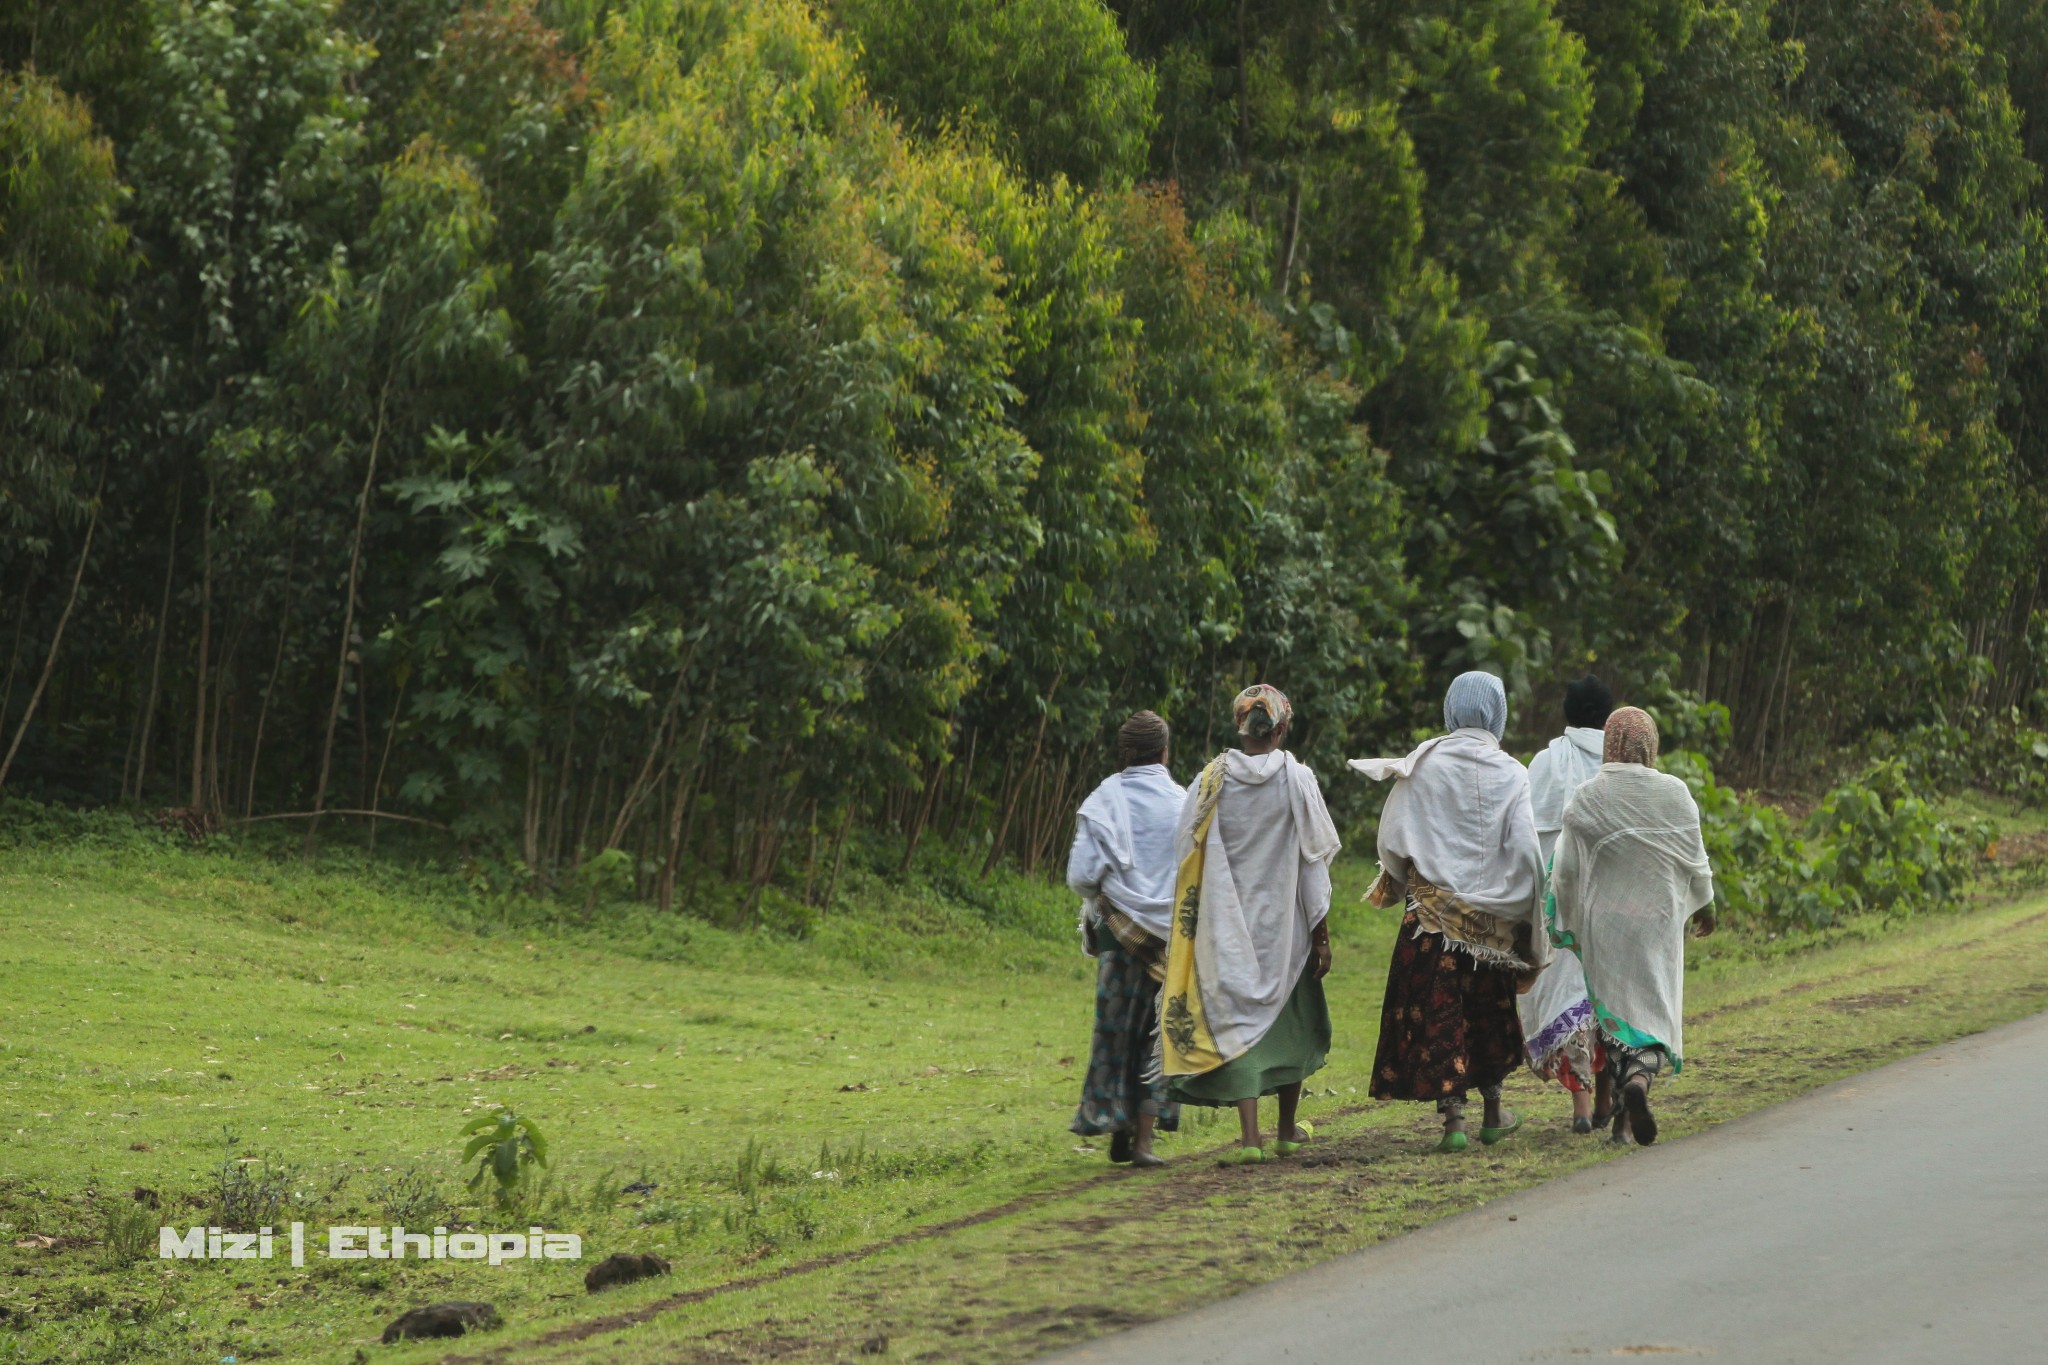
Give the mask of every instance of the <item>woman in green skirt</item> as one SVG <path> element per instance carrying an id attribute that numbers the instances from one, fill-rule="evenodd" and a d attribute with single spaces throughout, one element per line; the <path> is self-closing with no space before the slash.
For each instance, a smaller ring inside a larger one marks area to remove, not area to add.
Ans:
<path id="1" fill-rule="evenodd" d="M 1260 683 L 1240 694 L 1232 708 L 1242 746 L 1216 757 L 1196 780 L 1183 811 L 1177 849 L 1181 856 L 1161 1013 L 1162 1066 L 1175 1101 L 1238 1109 L 1241 1144 L 1226 1160 L 1249 1163 L 1267 1158 L 1257 1110 L 1261 1096 L 1277 1095 L 1280 1113 L 1273 1151 L 1295 1152 L 1310 1133 L 1295 1117 L 1303 1081 L 1323 1066 L 1332 1038 L 1322 982 L 1331 965 L 1326 919 L 1331 897 L 1330 864 L 1340 845 L 1314 774 L 1282 749 L 1291 719 L 1290 703 L 1278 689 Z"/>

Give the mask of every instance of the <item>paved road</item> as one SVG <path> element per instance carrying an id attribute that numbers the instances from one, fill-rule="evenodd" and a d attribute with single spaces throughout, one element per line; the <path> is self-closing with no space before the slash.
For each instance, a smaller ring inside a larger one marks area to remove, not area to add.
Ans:
<path id="1" fill-rule="evenodd" d="M 1410 1363 L 1419 1365 L 1698 1356 L 1745 1362 L 2048 1362 L 2048 1013 L 1901 1061 L 1695 1136 L 1655 1146 L 1174 1319 L 1101 1340 L 1056 1358 L 1064 1362 Z"/>

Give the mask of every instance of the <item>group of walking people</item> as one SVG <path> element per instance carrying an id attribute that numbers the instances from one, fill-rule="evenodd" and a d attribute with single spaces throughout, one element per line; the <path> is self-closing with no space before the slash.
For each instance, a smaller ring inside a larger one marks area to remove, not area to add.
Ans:
<path id="1" fill-rule="evenodd" d="M 1684 937 L 1712 931 L 1713 887 L 1696 805 L 1683 781 L 1657 771 L 1657 726 L 1644 710 L 1623 706 L 1590 674 L 1566 688 L 1565 729 L 1525 768 L 1501 748 L 1509 707 L 1499 678 L 1471 671 L 1454 679 L 1444 700 L 1444 731 L 1400 758 L 1353 759 L 1348 766 L 1369 780 L 1392 783 L 1378 824 L 1379 875 L 1367 897 L 1381 907 L 1401 906 L 1369 1092 L 1376 1098 L 1433 1103 L 1443 1125 L 1437 1151 L 1468 1148 L 1467 1104 L 1476 1090 L 1483 1105 L 1478 1140 L 1491 1146 L 1524 1122 L 1501 1105 L 1501 1084 L 1522 1064 L 1571 1092 L 1574 1133 L 1609 1127 L 1612 1141 L 1651 1144 L 1658 1132 L 1648 1093 L 1658 1075 L 1681 1070 Z M 1154 1166 L 1154 1134 L 1177 1129 L 1183 1104 L 1236 1107 L 1241 1133 L 1225 1162 L 1248 1164 L 1294 1153 L 1313 1133 L 1296 1115 L 1303 1082 L 1325 1064 L 1333 1036 L 1322 983 L 1331 966 L 1327 921 L 1338 838 L 1315 774 L 1285 750 L 1293 710 L 1279 689 L 1260 683 L 1239 694 L 1232 708 L 1239 746 L 1214 757 L 1185 789 L 1171 777 L 1168 725 L 1152 711 L 1137 712 L 1119 730 L 1119 767 L 1080 807 L 1067 881 L 1082 897 L 1081 936 L 1097 965 L 1096 1024 L 1075 1133 L 1110 1136 L 1110 1160 Z M 1270 1139 L 1261 1131 L 1259 1101 L 1277 1096 L 1278 1120 Z"/>

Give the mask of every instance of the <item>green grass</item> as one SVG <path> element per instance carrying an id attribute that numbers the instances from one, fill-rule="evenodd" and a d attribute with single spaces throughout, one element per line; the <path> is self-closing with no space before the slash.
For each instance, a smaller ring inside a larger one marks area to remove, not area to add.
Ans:
<path id="1" fill-rule="evenodd" d="M 522 1360 L 837 1359 L 886 1337 L 891 1358 L 1007 1360 L 1266 1278 L 1599 1157 L 1556 1130 L 1565 1098 L 1518 1082 L 1533 1131 L 1461 1164 L 1425 1161 L 1426 1113 L 1363 1103 L 1392 919 L 1357 904 L 1369 858 L 1342 865 L 1330 997 L 1338 1045 L 1308 1104 L 1330 1139 L 1281 1171 L 1225 1172 L 1197 1155 L 1222 1145 L 1229 1121 L 1203 1111 L 1161 1148 L 1180 1169 L 1131 1181 L 1067 1131 L 1091 1026 L 1090 967 L 1074 945 L 1066 893 L 1009 877 L 986 885 L 940 859 L 920 884 L 896 890 L 857 870 L 849 910 L 818 919 L 804 940 L 634 911 L 595 917 L 476 895 L 454 879 L 341 860 L 322 871 L 251 855 L 195 852 L 93 822 L 45 831 L 7 853 L 0 888 L 0 1361 L 439 1360 L 443 1349 L 376 1345 L 382 1326 L 404 1309 L 441 1298 L 489 1299 L 508 1326 L 461 1345 Z M 1810 951 L 1718 941 L 1690 982 L 1689 1066 L 1664 1103 L 1675 1132 L 1718 1121 L 1844 1072 L 2048 1004 L 2048 913 L 2006 906 L 1842 931 Z M 268 1186 L 282 1221 L 546 1226 L 585 1234 L 585 1261 L 487 1267 L 458 1262 L 160 1262 L 154 1226 L 212 1222 L 224 1197 L 245 1202 Z M 509 1215 L 481 1205 L 461 1187 L 459 1128 L 503 1104 L 539 1122 L 554 1151 L 546 1181 Z M 613 1250 L 656 1251 L 673 1261 L 672 1277 L 587 1298 L 581 1273 Z M 624 1330 L 589 1320 L 658 1309 Z M 682 1304 L 674 1297 L 780 1276 Z"/>

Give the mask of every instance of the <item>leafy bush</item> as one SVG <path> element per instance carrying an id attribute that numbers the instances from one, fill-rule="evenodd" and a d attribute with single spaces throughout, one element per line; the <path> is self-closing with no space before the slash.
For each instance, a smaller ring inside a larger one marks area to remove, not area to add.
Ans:
<path id="1" fill-rule="evenodd" d="M 1904 765 L 1896 761 L 1875 763 L 1858 778 L 1833 788 L 1802 826 L 1776 807 L 1752 802 L 1714 780 L 1711 766 L 1696 752 L 1681 750 L 1664 756 L 1662 768 L 1686 781 L 1700 808 L 1706 848 L 1715 870 L 1717 910 L 1734 925 L 1769 930 L 1824 928 L 1845 915 L 1871 910 L 1906 914 L 1933 908 L 1950 899 L 1981 862 L 1992 838 L 1989 826 L 1976 819 L 1963 824 L 1944 820 L 1918 795 Z"/>
<path id="2" fill-rule="evenodd" d="M 1979 819 L 1960 825 L 1937 818 L 1928 803 L 1916 795 L 1902 764 L 1895 761 L 1875 763 L 1859 780 L 1833 789 L 1808 822 L 1814 836 L 1825 841 L 1815 869 L 1837 886 L 1852 908 L 1908 911 L 1942 903 L 1952 895 L 1991 843 L 1991 828 Z"/>
<path id="3" fill-rule="evenodd" d="M 1881 758 L 1894 759 L 1915 788 L 1945 793 L 1976 789 L 2033 805 L 2048 804 L 2048 732 L 2028 725 L 2018 707 L 1999 713 L 1970 707 L 1955 722 L 1944 717 L 1894 735 L 1882 733 L 1874 737 L 1872 749 Z"/>

